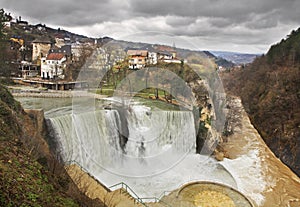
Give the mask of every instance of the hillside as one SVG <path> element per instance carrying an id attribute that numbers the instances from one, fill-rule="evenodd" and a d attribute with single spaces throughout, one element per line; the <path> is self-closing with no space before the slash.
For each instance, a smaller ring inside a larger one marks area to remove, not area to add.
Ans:
<path id="1" fill-rule="evenodd" d="M 226 60 L 234 63 L 239 65 L 243 64 L 247 64 L 253 62 L 255 58 L 259 56 L 258 54 L 254 54 L 240 53 L 233 52 L 219 51 L 211 51 L 209 52 L 219 58 L 222 58 Z"/>
<path id="2" fill-rule="evenodd" d="M 295 172 L 300 175 L 300 108 L 300 28 L 296 31 L 294 31 L 279 43 L 271 47 L 267 54 L 257 59 L 249 66 L 242 70 L 238 70 L 221 74 L 225 86 L 229 92 L 240 96 L 247 111 L 250 116 L 251 120 L 264 139 L 267 144 L 275 154 Z"/>
<path id="3" fill-rule="evenodd" d="M 81 206 L 105 206 L 97 200 L 91 200 L 78 190 L 77 186 L 73 183 L 62 166 L 59 164 L 51 154 L 42 136 L 42 131 L 37 125 L 33 118 L 34 114 L 29 116 L 25 113 L 20 104 L 14 100 L 12 96 L 4 86 L 0 85 L 0 206 L 12 207 L 17 206 L 54 206 L 61 207 L 68 206 L 72 207 Z"/>

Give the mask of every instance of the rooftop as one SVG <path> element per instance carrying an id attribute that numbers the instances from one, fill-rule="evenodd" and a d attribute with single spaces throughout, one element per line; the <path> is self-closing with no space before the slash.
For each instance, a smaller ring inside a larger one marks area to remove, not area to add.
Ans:
<path id="1" fill-rule="evenodd" d="M 61 60 L 64 56 L 65 58 L 65 54 L 61 53 L 51 53 L 47 56 L 47 60 Z"/>
<path id="2" fill-rule="evenodd" d="M 142 56 L 146 57 L 148 55 L 148 51 L 146 50 L 128 50 L 127 53 L 127 55 L 132 56 Z"/>
<path id="3" fill-rule="evenodd" d="M 45 38 L 38 38 L 33 41 L 31 42 L 34 43 L 38 43 L 49 44 L 53 43 L 49 40 L 51 39 Z"/>

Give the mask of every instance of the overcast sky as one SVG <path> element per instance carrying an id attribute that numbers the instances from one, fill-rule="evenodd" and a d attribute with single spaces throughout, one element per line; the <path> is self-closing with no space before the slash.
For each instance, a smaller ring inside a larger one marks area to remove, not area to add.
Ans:
<path id="1" fill-rule="evenodd" d="M 109 36 L 118 39 L 164 43 L 172 45 L 174 41 L 177 47 L 185 47 L 192 48 L 186 42 L 193 46 L 193 49 L 206 50 L 212 50 L 235 51 L 253 53 L 265 53 L 271 45 L 279 41 L 291 32 L 291 30 L 296 29 L 300 26 L 300 0 L 87 0 L 83 1 L 67 0 L 0 0 L 0 6 L 15 16 L 21 15 L 23 19 L 28 21 L 33 24 L 38 23 L 42 23 L 55 28 L 59 27 L 73 32 L 93 37 L 98 37 Z"/>

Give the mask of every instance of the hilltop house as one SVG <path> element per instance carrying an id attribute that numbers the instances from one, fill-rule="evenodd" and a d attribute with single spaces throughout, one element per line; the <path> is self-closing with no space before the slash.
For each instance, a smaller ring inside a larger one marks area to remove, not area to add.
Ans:
<path id="1" fill-rule="evenodd" d="M 129 68 L 132 69 L 139 69 L 144 68 L 147 62 L 148 56 L 148 51 L 146 50 L 129 50 L 128 49 L 127 54 L 129 58 Z"/>
<path id="2" fill-rule="evenodd" d="M 20 26 L 28 26 L 28 22 L 23 20 L 22 19 L 20 15 L 18 19 L 16 19 L 16 23 Z"/>
<path id="3" fill-rule="evenodd" d="M 157 51 L 152 47 L 148 46 L 145 46 L 140 49 L 142 50 L 147 50 L 148 52 L 147 63 L 151 65 L 156 65 L 158 61 Z"/>
<path id="4" fill-rule="evenodd" d="M 158 59 L 159 61 L 172 60 L 173 59 L 173 55 L 169 52 L 165 51 L 160 51 L 158 52 L 157 53 Z"/>
<path id="5" fill-rule="evenodd" d="M 45 24 L 41 25 L 43 24 L 38 24 L 34 26 L 35 28 L 41 32 L 46 32 L 46 25 Z"/>
<path id="6" fill-rule="evenodd" d="M 166 46 L 158 46 L 155 48 L 146 46 L 139 49 L 131 48 L 133 49 L 127 49 L 127 55 L 129 59 L 129 68 L 132 69 L 140 69 L 146 66 L 146 64 L 155 65 L 159 62 L 174 63 L 179 63 L 179 64 L 183 61 L 178 58 L 177 57 L 177 53 L 173 48 Z"/>
<path id="7" fill-rule="evenodd" d="M 158 61 L 169 63 L 181 63 L 182 60 L 178 59 L 177 56 L 176 52 L 174 51 L 160 51 L 157 53 L 158 59 Z"/>
<path id="8" fill-rule="evenodd" d="M 67 61 L 65 54 L 61 53 L 51 53 L 45 58 L 44 56 L 41 60 L 41 78 L 44 79 L 54 79 L 59 78 L 63 79 L 64 77 L 64 70 L 66 67 L 66 59 Z"/>
<path id="9" fill-rule="evenodd" d="M 41 65 L 40 60 L 47 55 L 52 45 L 50 40 L 46 39 L 37 39 L 32 42 L 33 47 L 32 56 L 32 61 L 37 63 L 37 65 Z"/>
<path id="10" fill-rule="evenodd" d="M 166 46 L 157 46 L 156 49 L 157 51 L 158 61 L 169 63 L 181 63 L 181 60 L 177 58 L 177 54 L 176 50 L 172 47 Z"/>

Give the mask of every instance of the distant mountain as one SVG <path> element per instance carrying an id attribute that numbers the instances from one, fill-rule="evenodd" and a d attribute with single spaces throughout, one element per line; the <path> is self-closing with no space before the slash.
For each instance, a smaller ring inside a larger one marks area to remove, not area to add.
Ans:
<path id="1" fill-rule="evenodd" d="M 279 43 L 271 47 L 267 54 L 258 58 L 251 64 L 243 69 L 221 74 L 225 87 L 232 93 L 241 97 L 244 105 L 250 117 L 253 124 L 262 136 L 266 143 L 275 154 L 296 173 L 300 176 L 300 85 L 300 28 L 294 31 Z"/>
<path id="2" fill-rule="evenodd" d="M 232 68 L 235 64 L 235 63 L 220 56 L 218 56 L 209 51 L 202 51 L 208 56 L 206 57 L 213 58 L 218 66 L 221 66 L 225 68 Z"/>
<path id="3" fill-rule="evenodd" d="M 239 65 L 243 64 L 247 64 L 253 62 L 255 58 L 261 55 L 262 54 L 254 54 L 238 53 L 234 52 L 220 51 L 208 51 L 217 57 L 222 58 L 226 60 L 234 63 Z"/>

